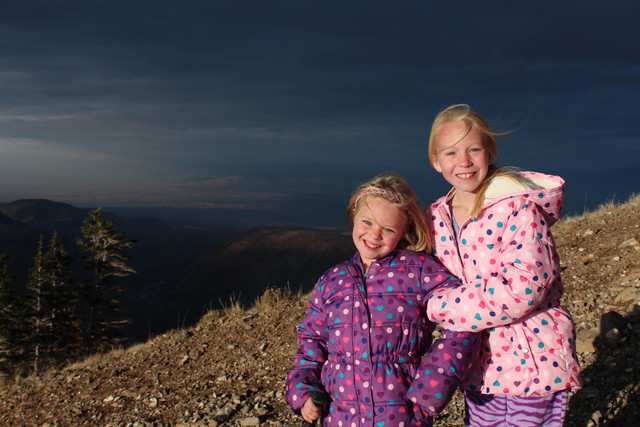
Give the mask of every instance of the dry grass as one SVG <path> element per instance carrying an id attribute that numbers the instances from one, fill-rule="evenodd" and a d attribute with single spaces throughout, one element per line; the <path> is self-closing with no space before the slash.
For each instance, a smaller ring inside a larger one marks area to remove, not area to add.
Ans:
<path id="1" fill-rule="evenodd" d="M 574 225 L 574 226 L 579 224 L 586 219 L 587 216 L 594 214 L 601 214 L 612 210 L 620 206 L 629 204 L 630 205 L 636 205 L 640 204 L 640 195 L 632 194 L 627 201 L 616 201 L 614 196 L 611 200 L 601 204 L 593 211 L 586 209 L 582 214 L 578 215 L 563 217 L 561 218 L 555 228 L 560 229 L 565 226 Z M 558 232 L 554 230 L 554 234 Z"/>
<path id="2" fill-rule="evenodd" d="M 86 357 L 80 360 L 74 362 L 64 368 L 66 370 L 77 370 L 89 367 L 91 368 L 108 365 L 112 361 L 120 358 L 125 355 L 141 351 L 149 347 L 148 341 L 147 343 L 139 343 L 127 348 L 120 348 L 114 349 L 106 353 L 97 353 Z"/>

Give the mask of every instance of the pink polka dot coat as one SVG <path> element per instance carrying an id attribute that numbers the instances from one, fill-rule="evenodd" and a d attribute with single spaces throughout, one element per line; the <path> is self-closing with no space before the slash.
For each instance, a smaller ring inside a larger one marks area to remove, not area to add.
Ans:
<path id="1" fill-rule="evenodd" d="M 480 357 L 465 380 L 465 388 L 487 394 L 500 394 L 524 396 L 549 394 L 564 389 L 580 390 L 581 383 L 578 363 L 575 350 L 575 329 L 570 313 L 559 303 L 563 293 L 559 259 L 550 229 L 561 213 L 565 182 L 559 177 L 532 172 L 519 172 L 522 176 L 546 187 L 540 190 L 521 190 L 505 194 L 496 194 L 493 181 L 487 192 L 494 198 L 485 201 L 477 218 L 460 225 L 459 236 L 455 236 L 447 200 L 453 193 L 441 198 L 431 206 L 436 256 L 454 275 L 463 279 L 464 285 L 453 289 L 436 290 L 428 304 L 429 317 L 449 329 L 459 331 L 484 331 Z M 500 186 L 504 192 L 504 181 Z"/>
<path id="2" fill-rule="evenodd" d="M 299 350 L 295 356 L 295 364 L 287 378 L 286 398 L 296 413 L 315 390 L 327 392 L 332 399 L 323 422 L 323 426 L 432 426 L 432 416 L 447 404 L 469 366 L 477 357 L 480 334 L 443 331 L 443 337 L 432 344 L 432 332 L 435 326 L 426 316 L 426 303 L 429 292 L 439 286 L 459 286 L 460 282 L 429 255 L 406 251 L 397 251 L 371 265 L 365 279 L 359 254 L 325 272 L 314 288 L 306 316 L 298 328 Z"/>

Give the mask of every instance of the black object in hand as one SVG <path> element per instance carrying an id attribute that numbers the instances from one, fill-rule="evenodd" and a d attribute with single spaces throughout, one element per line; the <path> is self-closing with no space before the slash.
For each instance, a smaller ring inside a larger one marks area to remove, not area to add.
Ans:
<path id="1" fill-rule="evenodd" d="M 326 393 L 317 391 L 312 394 L 311 399 L 315 406 L 322 409 L 329 400 L 329 395 Z M 316 425 L 316 421 L 310 422 L 306 421 L 303 423 L 303 427 L 312 427 Z"/>

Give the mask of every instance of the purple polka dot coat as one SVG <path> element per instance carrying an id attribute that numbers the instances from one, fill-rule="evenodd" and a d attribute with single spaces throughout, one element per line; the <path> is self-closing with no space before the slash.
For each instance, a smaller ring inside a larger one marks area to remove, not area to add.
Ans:
<path id="1" fill-rule="evenodd" d="M 296 414 L 315 390 L 330 394 L 331 401 L 323 422 L 323 426 L 432 426 L 431 416 L 445 407 L 470 364 L 478 357 L 479 334 L 443 331 L 443 337 L 432 344 L 432 332 L 435 325 L 427 319 L 426 304 L 429 293 L 438 286 L 459 286 L 460 282 L 433 258 L 422 253 L 397 251 L 371 264 L 365 278 L 358 253 L 350 260 L 337 265 L 325 272 L 314 288 L 306 316 L 298 328 L 299 350 L 295 356 L 295 365 L 287 376 L 286 398 Z"/>
<path id="2" fill-rule="evenodd" d="M 512 193 L 515 184 L 507 178 L 496 178 L 487 191 L 491 198 L 486 198 L 477 218 L 460 225 L 459 236 L 455 236 L 447 200 L 452 196 L 454 190 L 431 206 L 436 256 L 454 275 L 463 279 L 463 285 L 454 289 L 437 290 L 428 303 L 429 317 L 449 329 L 459 331 L 484 331 L 480 358 L 471 368 L 463 387 L 486 394 L 500 394 L 524 396 L 549 394 L 564 389 L 580 390 L 581 382 L 575 348 L 575 329 L 570 313 L 559 303 L 563 293 L 559 260 L 550 228 L 557 220 L 561 212 L 565 182 L 561 178 L 533 172 L 519 172 L 522 176 L 544 187 L 540 190 L 523 190 L 522 186 Z"/>

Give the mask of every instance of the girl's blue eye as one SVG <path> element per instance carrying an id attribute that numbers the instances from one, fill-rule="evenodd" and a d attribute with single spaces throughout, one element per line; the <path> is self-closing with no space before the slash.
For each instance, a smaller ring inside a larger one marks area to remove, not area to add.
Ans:
<path id="1" fill-rule="evenodd" d="M 385 228 L 384 231 L 390 233 L 395 233 L 395 231 L 394 230 L 389 228 Z"/>
<path id="2" fill-rule="evenodd" d="M 365 220 L 363 220 L 363 223 L 366 225 L 370 225 L 372 224 L 371 221 Z"/>

